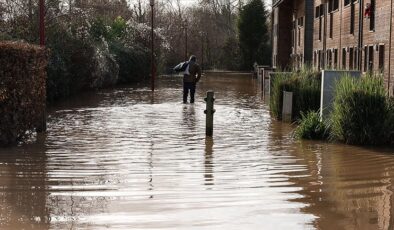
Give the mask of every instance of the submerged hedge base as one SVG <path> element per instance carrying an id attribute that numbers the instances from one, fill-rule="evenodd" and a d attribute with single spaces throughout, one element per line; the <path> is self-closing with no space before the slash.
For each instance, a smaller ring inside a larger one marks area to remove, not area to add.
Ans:
<path id="1" fill-rule="evenodd" d="M 43 48 L 36 46 L 23 43 L 7 42 L 0 42 L 0 112 L 1 116 L 0 123 L 0 146 L 6 146 L 15 144 L 22 140 L 26 137 L 28 131 L 35 130 L 45 111 L 46 103 L 46 69 L 48 57 L 47 51 Z"/>

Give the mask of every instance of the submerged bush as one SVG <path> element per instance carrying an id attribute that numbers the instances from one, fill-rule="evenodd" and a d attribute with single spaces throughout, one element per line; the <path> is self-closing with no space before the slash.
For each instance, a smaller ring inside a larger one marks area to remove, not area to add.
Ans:
<path id="1" fill-rule="evenodd" d="M 294 121 L 301 118 L 301 112 L 315 111 L 319 110 L 320 106 L 320 86 L 321 84 L 320 75 L 308 68 L 306 68 L 298 72 L 288 73 L 278 73 L 273 80 L 271 87 L 270 105 L 270 109 L 273 116 L 278 119 L 281 119 L 282 114 L 283 98 L 283 91 L 288 91 L 293 92 L 293 103 L 292 120 Z"/>
<path id="2" fill-rule="evenodd" d="M 150 69 L 150 61 L 149 52 L 146 48 L 136 45 L 131 48 L 126 47 L 125 45 L 120 42 L 114 42 L 110 44 L 110 50 L 114 55 L 116 60 L 119 65 L 119 83 L 133 83 L 140 82 L 148 78 Z"/>
<path id="3" fill-rule="evenodd" d="M 329 135 L 328 136 L 329 133 L 326 125 L 321 121 L 319 112 L 311 111 L 310 110 L 307 114 L 301 113 L 301 118 L 299 121 L 299 125 L 296 129 L 294 134 L 297 139 L 303 139 L 320 140 L 327 139 Z"/>
<path id="4" fill-rule="evenodd" d="M 48 100 L 51 101 L 69 96 L 84 89 L 94 89 L 117 84 L 119 69 L 118 65 L 106 46 L 105 42 L 94 41 L 87 39 L 81 39 L 61 29 L 57 29 L 50 34 L 51 38 L 48 46 L 51 50 L 50 61 L 49 59 L 47 86 Z"/>
<path id="5" fill-rule="evenodd" d="M 390 111 L 383 82 L 383 77 L 379 76 L 367 76 L 361 79 L 357 79 L 345 76 L 336 83 L 336 91 L 330 120 L 331 126 L 331 137 L 335 140 L 343 141 L 348 144 L 381 144 L 389 142 L 390 128 L 386 126 L 390 117 Z"/>

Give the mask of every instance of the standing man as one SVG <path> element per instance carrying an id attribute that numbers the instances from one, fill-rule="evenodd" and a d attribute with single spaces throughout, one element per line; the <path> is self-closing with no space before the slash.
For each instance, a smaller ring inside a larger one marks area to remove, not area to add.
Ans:
<path id="1" fill-rule="evenodd" d="M 200 66 L 196 63 L 197 59 L 196 56 L 192 55 L 189 60 L 189 64 L 186 69 L 184 73 L 183 82 L 183 103 L 187 103 L 187 99 L 190 90 L 190 103 L 194 103 L 194 99 L 196 87 L 197 82 L 200 80 L 201 76 L 201 70 Z"/>

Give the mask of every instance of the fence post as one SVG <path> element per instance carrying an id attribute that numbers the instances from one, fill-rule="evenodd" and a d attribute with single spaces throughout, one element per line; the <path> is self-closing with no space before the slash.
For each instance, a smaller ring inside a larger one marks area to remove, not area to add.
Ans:
<path id="1" fill-rule="evenodd" d="M 206 109 L 204 112 L 206 115 L 206 136 L 213 136 L 213 116 L 215 112 L 214 105 L 215 98 L 214 97 L 214 92 L 212 91 L 208 91 L 207 94 L 206 98 L 204 99 L 206 102 Z"/>

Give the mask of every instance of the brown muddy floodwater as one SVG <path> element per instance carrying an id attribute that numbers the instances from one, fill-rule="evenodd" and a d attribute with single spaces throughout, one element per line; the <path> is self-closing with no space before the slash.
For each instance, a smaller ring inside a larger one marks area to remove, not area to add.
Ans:
<path id="1" fill-rule="evenodd" d="M 394 150 L 355 147 L 319 142 L 298 142 L 291 139 L 292 126 L 274 121 L 270 118 L 268 108 L 257 89 L 257 84 L 249 75 L 205 76 L 198 88 L 196 105 L 181 104 L 181 77 L 161 77 L 158 82 L 158 90 L 152 95 L 148 88 L 143 87 L 115 89 L 86 94 L 60 104 L 50 112 L 47 136 L 41 136 L 33 143 L 14 148 L 0 150 L 0 229 L 237 229 L 394 229 L 394 199 L 393 194 L 394 172 Z M 217 92 L 214 139 L 205 138 L 204 94 L 211 89 Z"/>

